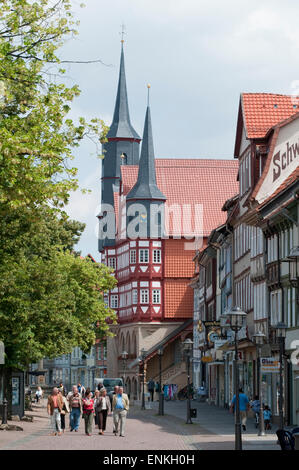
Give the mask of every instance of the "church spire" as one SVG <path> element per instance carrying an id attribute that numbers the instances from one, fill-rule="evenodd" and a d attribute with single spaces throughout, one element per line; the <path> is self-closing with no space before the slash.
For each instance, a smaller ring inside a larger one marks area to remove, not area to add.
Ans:
<path id="1" fill-rule="evenodd" d="M 130 121 L 128 102 L 127 93 L 126 80 L 124 59 L 123 40 L 122 38 L 120 66 L 118 86 L 117 94 L 114 112 L 113 121 L 110 127 L 110 129 L 107 135 L 107 138 L 125 138 L 136 139 L 141 140 L 140 137 L 134 129 Z"/>
<path id="2" fill-rule="evenodd" d="M 126 197 L 127 201 L 132 199 L 145 200 L 149 200 L 153 199 L 158 200 L 166 200 L 166 198 L 159 189 L 156 182 L 155 159 L 153 141 L 151 119 L 150 108 L 148 103 L 145 120 L 141 153 L 139 164 L 138 178 L 136 183 Z"/>

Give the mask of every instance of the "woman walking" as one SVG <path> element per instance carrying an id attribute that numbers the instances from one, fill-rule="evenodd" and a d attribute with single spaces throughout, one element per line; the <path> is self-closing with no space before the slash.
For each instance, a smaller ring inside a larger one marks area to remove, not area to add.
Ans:
<path id="1" fill-rule="evenodd" d="M 96 410 L 97 406 L 97 403 L 100 396 L 100 392 L 99 390 L 95 390 L 94 405 L 94 414 L 95 426 L 99 425 L 98 424 L 98 414 Z"/>
<path id="2" fill-rule="evenodd" d="M 109 396 L 108 398 L 106 389 L 102 388 L 100 392 L 100 396 L 98 400 L 97 401 L 96 407 L 96 411 L 98 415 L 98 419 L 99 435 L 103 435 L 106 428 L 107 415 L 111 412 L 111 406 Z"/>
<path id="3" fill-rule="evenodd" d="M 64 434 L 65 431 L 65 417 L 66 413 L 70 413 L 70 409 L 68 400 L 66 398 L 63 394 L 61 390 L 59 388 L 59 393 L 58 393 L 61 397 L 63 402 L 63 406 L 60 415 L 61 413 L 61 429 Z"/>
<path id="4" fill-rule="evenodd" d="M 94 412 L 94 401 L 92 398 L 92 394 L 90 390 L 91 389 L 87 389 L 85 394 L 85 398 L 83 400 L 83 416 L 85 423 L 85 431 L 86 435 L 91 436 L 92 434 L 92 427 Z"/>

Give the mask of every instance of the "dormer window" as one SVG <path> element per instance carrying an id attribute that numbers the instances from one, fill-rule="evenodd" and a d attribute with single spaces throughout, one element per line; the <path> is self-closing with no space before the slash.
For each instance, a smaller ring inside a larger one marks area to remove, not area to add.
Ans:
<path id="1" fill-rule="evenodd" d="M 245 155 L 240 161 L 239 173 L 240 183 L 240 192 L 241 196 L 248 191 L 248 190 L 251 186 L 251 155 L 250 151 L 245 154 Z"/>

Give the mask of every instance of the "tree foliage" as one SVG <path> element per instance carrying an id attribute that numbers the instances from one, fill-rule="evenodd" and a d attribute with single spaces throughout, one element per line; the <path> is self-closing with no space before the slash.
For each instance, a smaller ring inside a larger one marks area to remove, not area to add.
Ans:
<path id="1" fill-rule="evenodd" d="M 1 0 L 0 5 L 0 262 L 0 340 L 4 341 L 6 350 L 6 366 L 22 367 L 43 357 L 53 357 L 68 353 L 77 345 L 87 352 L 97 337 L 109 334 L 109 323 L 115 322 L 115 315 L 104 303 L 103 294 L 115 286 L 115 280 L 107 267 L 80 256 L 73 250 L 84 228 L 83 224 L 70 220 L 62 209 L 68 200 L 70 192 L 78 187 L 76 176 L 77 170 L 71 166 L 72 152 L 86 135 L 97 142 L 105 137 L 107 128 L 101 119 L 94 118 L 89 124 L 82 116 L 76 124 L 68 116 L 72 101 L 79 93 L 78 86 L 67 87 L 62 80 L 64 72 L 57 54 L 64 41 L 76 34 L 76 24 L 72 14 L 70 0 Z M 56 67 L 59 80 L 52 82 L 49 67 Z"/>
<path id="2" fill-rule="evenodd" d="M 47 202 L 60 207 L 68 201 L 69 192 L 77 188 L 76 169 L 70 165 L 73 150 L 86 135 L 96 142 L 105 138 L 107 128 L 102 120 L 95 118 L 88 123 L 82 116 L 76 124 L 68 116 L 73 99 L 80 94 L 78 86 L 67 87 L 60 78 L 64 73 L 57 51 L 66 39 L 77 34 L 76 25 L 71 12 L 71 0 L 41 0 L 37 2 L 25 0 L 3 0 L 0 4 L 0 201 L 2 211 L 9 207 L 27 206 Z M 60 77 L 57 84 L 52 78 L 54 66 Z M 49 65 L 53 68 L 49 74 Z"/>

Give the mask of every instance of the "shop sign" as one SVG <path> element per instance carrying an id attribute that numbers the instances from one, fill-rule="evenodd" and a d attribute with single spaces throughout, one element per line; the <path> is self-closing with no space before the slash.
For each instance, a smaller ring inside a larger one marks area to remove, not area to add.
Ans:
<path id="1" fill-rule="evenodd" d="M 216 321 L 205 321 L 203 322 L 206 328 L 215 327 L 220 327 L 220 322 Z"/>
<path id="2" fill-rule="evenodd" d="M 280 364 L 279 360 L 272 357 L 267 357 L 269 358 L 261 358 L 261 371 L 263 374 L 268 373 L 278 373 L 280 369 Z"/>
<path id="3" fill-rule="evenodd" d="M 214 341 L 214 345 L 215 349 L 217 349 L 223 345 L 223 344 L 227 343 L 227 342 L 226 338 L 225 340 L 218 339 Z"/>
<path id="4" fill-rule="evenodd" d="M 212 356 L 203 356 L 201 359 L 201 361 L 205 363 L 212 362 L 213 360 Z"/>

